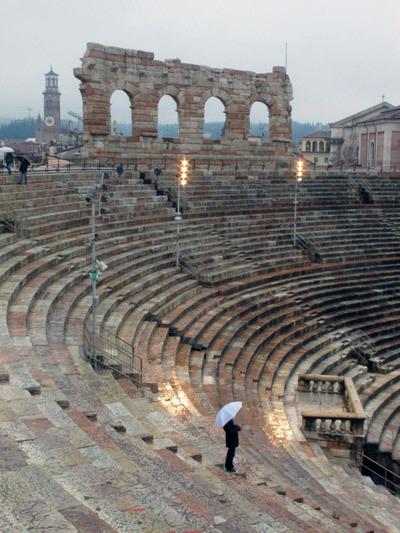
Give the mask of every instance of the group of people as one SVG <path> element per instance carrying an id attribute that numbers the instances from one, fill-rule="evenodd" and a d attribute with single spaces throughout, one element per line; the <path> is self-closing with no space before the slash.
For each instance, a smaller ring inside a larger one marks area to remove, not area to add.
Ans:
<path id="1" fill-rule="evenodd" d="M 25 156 L 19 155 L 14 156 L 13 152 L 7 152 L 4 156 L 4 161 L 8 174 L 12 173 L 13 166 L 17 164 L 19 172 L 19 184 L 27 184 L 27 177 L 28 169 L 31 164 L 29 160 Z"/>
<path id="2" fill-rule="evenodd" d="M 154 180 L 156 184 L 157 184 L 161 174 L 162 174 L 162 170 L 160 167 L 156 166 L 153 170 L 154 176 Z M 116 169 L 115 169 L 118 176 L 121 177 L 124 172 L 124 168 L 122 163 L 119 163 L 116 167 Z M 145 173 L 140 173 L 144 175 L 145 177 Z"/>

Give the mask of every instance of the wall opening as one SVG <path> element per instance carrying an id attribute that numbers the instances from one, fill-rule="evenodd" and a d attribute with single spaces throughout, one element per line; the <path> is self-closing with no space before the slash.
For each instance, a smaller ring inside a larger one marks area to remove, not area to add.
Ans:
<path id="1" fill-rule="evenodd" d="M 250 112 L 250 137 L 256 137 L 261 138 L 263 142 L 268 140 L 269 136 L 269 111 L 268 107 L 265 103 L 259 102 L 255 102 L 251 105 Z"/>
<path id="2" fill-rule="evenodd" d="M 110 99 L 111 115 L 111 135 L 130 136 L 133 134 L 133 128 L 131 104 L 129 96 L 127 93 L 121 90 L 115 90 Z"/>
<path id="3" fill-rule="evenodd" d="M 318 145 L 317 141 L 313 141 L 312 144 L 312 152 L 317 152 L 318 150 Z"/>
<path id="4" fill-rule="evenodd" d="M 203 137 L 214 140 L 219 140 L 223 138 L 225 134 L 225 107 L 222 101 L 216 97 L 210 97 L 206 102 L 204 108 L 204 120 Z"/>
<path id="5" fill-rule="evenodd" d="M 319 150 L 320 152 L 324 152 L 325 151 L 324 147 L 324 143 L 325 142 L 321 141 L 319 143 Z"/>
<path id="6" fill-rule="evenodd" d="M 157 127 L 158 133 L 158 137 L 163 138 L 178 139 L 179 135 L 179 118 L 177 101 L 169 95 L 165 95 L 159 100 L 158 107 L 158 123 Z"/>

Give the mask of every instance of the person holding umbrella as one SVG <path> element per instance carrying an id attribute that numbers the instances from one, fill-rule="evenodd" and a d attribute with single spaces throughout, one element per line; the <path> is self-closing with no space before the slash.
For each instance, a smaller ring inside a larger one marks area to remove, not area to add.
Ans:
<path id="1" fill-rule="evenodd" d="M 236 449 L 239 445 L 239 438 L 238 434 L 242 427 L 234 423 L 234 418 L 241 408 L 242 406 L 242 402 L 238 402 L 231 402 L 222 407 L 217 414 L 215 423 L 216 427 L 224 429 L 226 436 L 226 442 L 227 452 L 225 464 L 225 470 L 228 472 L 236 472 L 233 462 L 235 455 Z"/>
<path id="2" fill-rule="evenodd" d="M 0 153 L 3 157 L 6 168 L 8 172 L 8 174 L 11 174 L 12 170 L 12 166 L 14 161 L 14 159 L 13 155 L 14 149 L 8 146 L 1 146 L 0 149 Z"/>
<path id="3" fill-rule="evenodd" d="M 27 184 L 27 174 L 28 168 L 31 164 L 27 158 L 23 156 L 19 155 L 15 157 L 20 163 L 19 167 L 20 177 L 18 184 Z"/>
<path id="4" fill-rule="evenodd" d="M 226 441 L 227 453 L 225 463 L 225 471 L 230 472 L 236 473 L 236 469 L 233 462 L 235 455 L 236 449 L 239 445 L 239 438 L 238 433 L 241 429 L 241 426 L 234 424 L 233 419 L 225 424 L 223 428 L 226 434 Z"/>
<path id="5" fill-rule="evenodd" d="M 13 153 L 11 152 L 7 152 L 4 157 L 5 162 L 8 173 L 9 174 L 13 173 L 12 172 L 12 168 L 14 160 Z"/>

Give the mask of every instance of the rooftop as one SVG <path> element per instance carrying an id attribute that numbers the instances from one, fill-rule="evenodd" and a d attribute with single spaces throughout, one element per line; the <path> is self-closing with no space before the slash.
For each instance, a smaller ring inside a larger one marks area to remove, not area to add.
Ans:
<path id="1" fill-rule="evenodd" d="M 331 131 L 325 130 L 318 130 L 320 131 L 313 132 L 309 134 L 303 136 L 302 139 L 311 138 L 324 138 L 322 139 L 330 138 L 331 136 Z"/>

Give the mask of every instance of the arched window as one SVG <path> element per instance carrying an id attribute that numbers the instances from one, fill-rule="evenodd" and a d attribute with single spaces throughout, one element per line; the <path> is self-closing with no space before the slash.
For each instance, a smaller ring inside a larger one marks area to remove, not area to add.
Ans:
<path id="1" fill-rule="evenodd" d="M 375 144 L 372 140 L 370 147 L 370 166 L 371 168 L 375 168 Z"/>
<path id="2" fill-rule="evenodd" d="M 267 105 L 261 102 L 255 102 L 251 105 L 250 112 L 250 136 L 262 138 L 263 142 L 264 141 L 268 140 L 269 134 L 269 110 Z"/>
<path id="3" fill-rule="evenodd" d="M 325 142 L 321 141 L 319 143 L 319 152 L 323 152 L 325 151 L 324 148 L 324 143 Z"/>
<path id="4" fill-rule="evenodd" d="M 207 138 L 215 140 L 221 139 L 224 137 L 225 127 L 225 107 L 223 103 L 219 98 L 215 97 L 210 97 L 206 102 L 204 108 L 204 125 L 203 134 L 204 138 Z"/>
<path id="5" fill-rule="evenodd" d="M 313 141 L 312 144 L 312 152 L 317 152 L 318 148 L 318 144 L 317 141 Z"/>
<path id="6" fill-rule="evenodd" d="M 311 150 L 311 143 L 310 141 L 306 141 L 306 152 L 310 152 Z"/>
<path id="7" fill-rule="evenodd" d="M 175 99 L 169 95 L 165 95 L 159 100 L 158 107 L 158 137 L 163 138 L 172 138 L 177 139 L 179 136 L 179 117 L 177 107 L 177 103 Z"/>
<path id="8" fill-rule="evenodd" d="M 111 135 L 131 136 L 133 132 L 133 127 L 131 106 L 128 94 L 121 90 L 115 90 L 110 99 L 111 111 Z"/>

